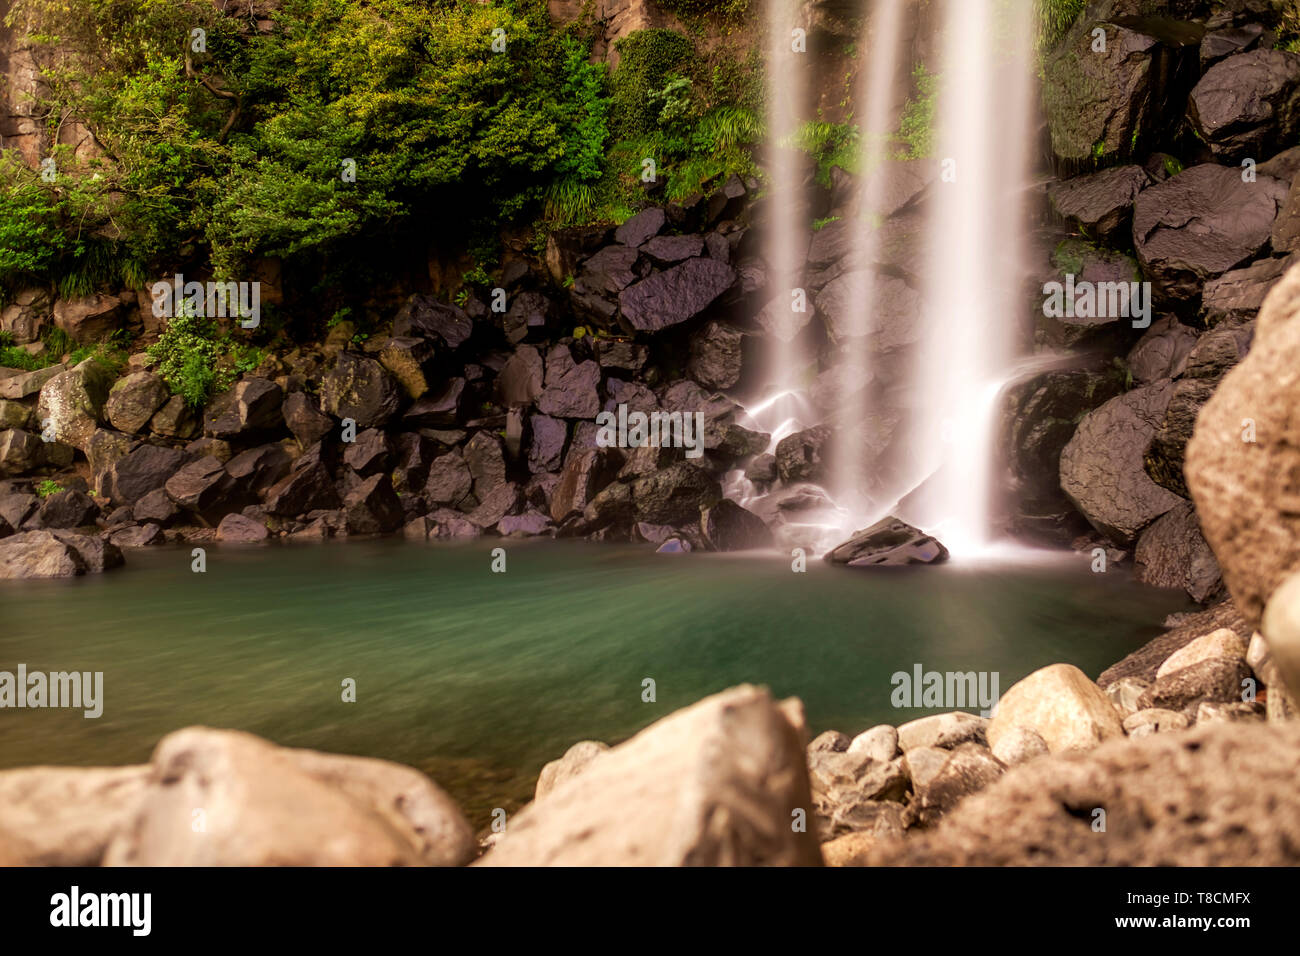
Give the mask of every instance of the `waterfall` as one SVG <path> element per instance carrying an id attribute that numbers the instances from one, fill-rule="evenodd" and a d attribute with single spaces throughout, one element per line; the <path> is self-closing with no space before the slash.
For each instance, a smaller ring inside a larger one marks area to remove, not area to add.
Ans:
<path id="1" fill-rule="evenodd" d="M 763 495 L 737 472 L 729 476 L 726 492 L 770 519 L 790 495 L 819 498 L 824 506 L 808 508 L 801 500 L 797 518 L 782 516 L 787 540 L 820 550 L 892 513 L 936 536 L 958 557 L 986 552 L 996 541 L 995 503 L 999 414 L 1003 389 L 1025 369 L 1016 348 L 1028 302 L 1023 294 L 1034 87 L 1032 52 L 1034 0 L 939 0 L 940 44 L 937 61 L 925 64 L 939 84 L 929 154 L 904 175 L 933 177 L 913 206 L 921 213 L 918 261 L 891 262 L 883 238 L 891 225 L 880 218 L 904 163 L 897 140 L 899 81 L 913 66 L 909 21 L 920 10 L 915 0 L 874 0 L 865 12 L 853 116 L 860 143 L 857 200 L 848 210 L 852 250 L 844 265 L 852 308 L 838 317 L 823 355 L 807 355 L 801 330 L 808 320 L 791 307 L 791 294 L 806 277 L 805 264 L 810 225 L 798 158 L 786 145 L 798 129 L 807 92 L 805 73 L 790 43 L 796 0 L 768 0 L 769 213 L 764 232 L 769 292 L 758 320 L 767 333 L 766 390 L 746 411 L 752 424 L 772 434 L 771 452 L 790 433 L 824 422 L 836 430 L 826 491 L 814 484 Z M 829 418 L 818 413 L 809 396 L 813 365 L 819 359 L 835 389 L 836 408 Z M 903 336 L 886 326 L 899 316 L 900 271 L 919 306 Z M 884 332 L 915 343 L 882 356 Z M 882 438 L 880 421 L 896 422 Z"/>
<path id="2" fill-rule="evenodd" d="M 1022 293 L 1025 274 L 1026 186 L 1028 182 L 1033 88 L 1032 60 L 1033 4 L 1027 0 L 945 0 L 943 54 L 934 143 L 941 175 L 928 202 L 926 256 L 922 281 L 923 333 L 911 375 L 918 413 L 906 440 L 918 490 L 899 515 L 939 536 L 955 554 L 979 552 L 992 544 L 998 421 L 1002 389 L 1014 375 L 1020 319 L 1029 305 Z"/>

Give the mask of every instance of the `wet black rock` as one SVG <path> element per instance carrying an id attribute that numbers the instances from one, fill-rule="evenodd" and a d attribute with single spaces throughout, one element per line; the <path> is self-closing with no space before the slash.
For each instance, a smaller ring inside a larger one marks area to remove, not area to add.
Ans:
<path id="1" fill-rule="evenodd" d="M 935 538 L 896 518 L 889 517 L 864 530 L 856 532 L 850 539 L 827 553 L 824 559 L 830 563 L 854 567 L 891 566 L 941 563 L 949 557 L 947 549 Z"/>

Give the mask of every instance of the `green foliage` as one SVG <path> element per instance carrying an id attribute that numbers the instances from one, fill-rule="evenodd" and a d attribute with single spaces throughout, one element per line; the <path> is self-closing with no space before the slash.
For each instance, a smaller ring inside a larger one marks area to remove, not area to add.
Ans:
<path id="1" fill-rule="evenodd" d="M 170 319 L 157 341 L 147 349 L 147 353 L 156 364 L 156 370 L 174 394 L 182 396 L 188 406 L 198 408 L 205 404 L 212 395 L 228 386 L 233 380 L 232 369 L 218 367 L 228 350 L 218 339 L 215 322 L 210 319 L 195 316 L 192 309 L 186 307 L 180 314 Z"/>
<path id="2" fill-rule="evenodd" d="M 928 73 L 923 64 L 917 64 L 912 73 L 917 93 L 906 102 L 901 116 L 897 139 L 903 147 L 901 158 L 915 159 L 928 157 L 933 154 L 934 144 L 933 140 L 939 83 L 938 75 Z"/>
<path id="3" fill-rule="evenodd" d="M 1045 51 L 1055 46 L 1065 35 L 1084 10 L 1088 0 L 1037 0 L 1038 29 L 1037 44 L 1040 51 Z"/>
<path id="4" fill-rule="evenodd" d="M 1182 172 L 1185 168 L 1182 162 L 1175 157 L 1166 155 L 1164 159 L 1164 169 L 1169 177 L 1175 176 Z"/>
<path id="5" fill-rule="evenodd" d="M 675 31 L 664 29 L 638 30 L 617 41 L 616 46 L 621 58 L 611 82 L 612 105 L 611 116 L 614 134 L 622 139 L 653 132 L 657 129 L 660 110 L 651 97 L 662 90 L 672 77 L 688 70 L 694 55 L 694 48 L 689 38 Z"/>
<path id="6" fill-rule="evenodd" d="M 815 159 L 817 166 L 816 180 L 824 186 L 830 186 L 830 170 L 837 166 L 849 173 L 858 174 L 860 164 L 860 133 L 857 125 L 819 121 L 808 121 L 794 134 L 792 145 L 808 153 Z"/>
<path id="7" fill-rule="evenodd" d="M 42 499 L 63 491 L 66 489 L 53 479 L 44 479 L 35 486 L 35 492 Z"/>
<path id="8" fill-rule="evenodd" d="M 699 18 L 711 15 L 728 20 L 740 20 L 749 8 L 749 0 L 661 0 L 660 6 L 685 18 Z"/>
<path id="9" fill-rule="evenodd" d="M 0 332 L 0 367 L 7 368 L 16 368 L 31 371 L 48 366 L 54 363 L 43 356 L 34 356 L 25 350 L 14 345 L 12 337 L 9 333 Z"/>
<path id="10" fill-rule="evenodd" d="M 812 224 L 812 231 L 817 232 L 834 222 L 838 221 L 842 218 L 837 215 L 833 215 L 823 218 L 815 219 Z"/>

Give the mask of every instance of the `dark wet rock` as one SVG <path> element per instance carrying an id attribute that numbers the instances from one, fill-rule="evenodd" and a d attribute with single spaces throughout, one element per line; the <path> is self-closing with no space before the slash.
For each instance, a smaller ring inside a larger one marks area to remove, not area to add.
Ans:
<path id="1" fill-rule="evenodd" d="M 499 484 L 491 490 L 468 516 L 470 521 L 484 529 L 491 528 L 507 516 L 519 510 L 523 502 L 520 487 L 514 483 L 506 481 Z"/>
<path id="2" fill-rule="evenodd" d="M 365 479 L 348 493 L 343 501 L 343 510 L 346 516 L 347 527 L 349 534 L 381 534 L 397 530 L 405 521 L 401 503 L 392 487 L 388 474 L 375 474 Z"/>
<path id="3" fill-rule="evenodd" d="M 777 445 L 775 455 L 778 472 L 782 480 L 788 483 L 805 480 L 815 480 L 825 475 L 827 466 L 826 459 L 827 447 L 832 437 L 832 431 L 829 426 L 815 426 L 803 431 L 794 433 L 781 440 Z"/>
<path id="4" fill-rule="evenodd" d="M 467 518 L 464 514 L 448 509 L 438 509 L 427 516 L 431 524 L 428 534 L 428 538 L 446 540 L 469 540 L 481 536 L 483 530 Z"/>
<path id="5" fill-rule="evenodd" d="M 1061 488 L 1093 527 L 1119 545 L 1130 545 L 1143 528 L 1180 502 L 1179 496 L 1155 483 L 1145 471 L 1144 458 L 1161 424 L 1173 393 L 1173 383 L 1163 382 L 1134 390 L 1109 401 L 1087 415 L 1061 454 L 1060 466 Z"/>
<path id="6" fill-rule="evenodd" d="M 624 529 L 630 528 L 634 515 L 631 486 L 622 482 L 615 482 L 608 485 L 596 495 L 583 509 L 582 516 L 581 529 L 589 534 L 613 527 Z"/>
<path id="7" fill-rule="evenodd" d="M 20 475 L 31 471 L 38 467 L 43 459 L 43 444 L 38 436 L 21 429 L 11 428 L 0 432 L 0 477 L 7 475 Z"/>
<path id="8" fill-rule="evenodd" d="M 1291 188 L 1276 220 L 1271 235 L 1271 242 L 1274 252 L 1278 254 L 1291 253 L 1300 255 L 1300 177 L 1297 177 Z"/>
<path id="9" fill-rule="evenodd" d="M 1184 464 L 1186 448 L 1194 430 L 1198 414 L 1213 393 L 1217 383 L 1213 380 L 1198 378 L 1184 378 L 1174 383 L 1164 415 L 1145 456 L 1145 465 L 1148 476 L 1159 485 L 1182 497 L 1189 495 L 1184 476 Z"/>
<path id="10" fill-rule="evenodd" d="M 285 423 L 282 411 L 283 391 L 278 385 L 264 378 L 246 378 L 238 383 L 210 406 L 204 418 L 204 435 L 224 439 L 247 439 L 281 433 Z"/>
<path id="11" fill-rule="evenodd" d="M 948 557 L 948 551 L 938 540 L 898 519 L 893 517 L 884 519 L 871 527 L 857 532 L 847 541 L 828 552 L 824 558 L 830 563 L 855 567 L 888 566 L 943 563 Z"/>
<path id="12" fill-rule="evenodd" d="M 582 513 L 592 499 L 615 478 L 621 458 L 613 449 L 573 447 L 570 451 L 551 498 L 550 515 L 557 526 L 573 515 Z"/>
<path id="13" fill-rule="evenodd" d="M 532 403 L 542 394 L 544 371 L 542 357 L 538 350 L 530 345 L 520 345 L 505 363 L 497 377 L 496 386 L 499 399 L 504 405 Z"/>
<path id="14" fill-rule="evenodd" d="M 547 238 L 544 260 L 552 280 L 557 284 L 574 275 L 579 261 L 597 250 L 609 240 L 610 230 L 604 226 L 563 227 L 550 232 Z"/>
<path id="15" fill-rule="evenodd" d="M 1265 32 L 1265 28 L 1260 23 L 1248 23 L 1243 25 L 1213 31 L 1206 34 L 1201 43 L 1200 58 L 1202 72 L 1226 57 L 1252 49 L 1258 45 Z"/>
<path id="16" fill-rule="evenodd" d="M 1091 238 L 1107 243 L 1128 239 L 1133 205 L 1137 195 L 1152 182 L 1142 166 L 1129 165 L 1107 169 L 1097 173 L 1076 177 L 1049 187 L 1049 196 L 1056 212 Z"/>
<path id="17" fill-rule="evenodd" d="M 32 417 L 32 409 L 27 405 L 20 402 L 0 398 L 0 430 L 6 430 L 11 428 L 24 429 L 28 427 Z"/>
<path id="18" fill-rule="evenodd" d="M 688 553 L 692 551 L 692 547 L 689 541 L 679 537 L 673 536 L 663 541 L 656 549 L 656 553 L 674 554 L 683 553 Z"/>
<path id="19" fill-rule="evenodd" d="M 539 335 L 556 325 L 560 314 L 555 302 L 542 293 L 531 291 L 514 296 L 511 300 L 509 307 L 502 320 L 507 339 L 513 343 L 520 342 L 530 334 Z"/>
<path id="20" fill-rule="evenodd" d="M 7 493 L 0 495 L 0 516 L 12 530 L 24 530 L 23 525 L 38 512 L 41 500 L 34 494 L 12 491 Z"/>
<path id="21" fill-rule="evenodd" d="M 226 461 L 226 470 L 244 496 L 261 497 L 277 482 L 287 475 L 293 463 L 289 453 L 278 442 L 246 450 Z"/>
<path id="22" fill-rule="evenodd" d="M 42 528 L 53 529 L 72 529 L 91 524 L 99 513 L 99 509 L 91 498 L 82 491 L 71 489 L 53 493 L 45 497 L 40 506 L 38 522 Z"/>
<path id="23" fill-rule="evenodd" d="M 141 444 L 106 469 L 101 485 L 101 491 L 116 505 L 133 504 L 150 492 L 162 488 L 166 482 L 181 466 L 185 459 L 184 453 L 176 449 L 147 444 Z"/>
<path id="24" fill-rule="evenodd" d="M 339 354 L 335 366 L 325 374 L 321 387 L 322 410 L 338 419 L 352 419 L 361 428 L 382 426 L 397 414 L 401 405 L 401 393 L 396 381 L 378 361 L 352 353 L 344 352 Z"/>
<path id="25" fill-rule="evenodd" d="M 359 475 L 365 477 L 388 470 L 392 459 L 388 436 L 385 432 L 379 429 L 366 429 L 358 434 L 354 442 L 347 444 L 343 456 L 344 463 Z"/>
<path id="26" fill-rule="evenodd" d="M 216 538 L 219 542 L 226 543 L 246 544 L 263 542 L 269 538 L 269 531 L 264 523 L 239 513 L 229 513 L 221 520 L 216 530 Z"/>
<path id="27" fill-rule="evenodd" d="M 690 462 L 681 462 L 632 483 L 632 488 L 636 520 L 656 524 L 678 525 L 699 520 L 701 510 L 718 502 L 722 497 L 721 488 L 716 478 Z"/>
<path id="28" fill-rule="evenodd" d="M 295 392 L 288 395 L 283 404 L 283 415 L 288 428 L 303 449 L 311 448 L 335 427 L 334 421 L 320 410 L 304 392 Z"/>
<path id="29" fill-rule="evenodd" d="M 169 497 L 181 508 L 194 513 L 211 522 L 234 507 L 236 484 L 217 458 L 209 456 L 185 465 L 165 483 L 164 489 Z"/>
<path id="30" fill-rule="evenodd" d="M 1194 304 L 1207 281 L 1218 277 L 1253 258 L 1269 241 L 1270 233 L 1286 195 L 1286 185 L 1269 177 L 1258 177 L 1255 183 L 1243 183 L 1240 170 L 1209 164 L 1192 167 L 1166 181 L 1141 192 L 1134 205 L 1133 241 L 1144 272 L 1152 281 L 1157 298 L 1179 304 Z"/>
<path id="31" fill-rule="evenodd" d="M 83 534 L 71 531 L 56 530 L 49 532 L 76 553 L 86 573 L 98 574 L 124 565 L 125 561 L 120 549 L 116 545 L 93 534 Z"/>
<path id="32" fill-rule="evenodd" d="M 597 362 L 603 370 L 610 369 L 638 373 L 645 365 L 648 358 L 648 347 L 623 339 L 599 338 L 592 343 Z"/>
<path id="33" fill-rule="evenodd" d="M 38 394 L 45 384 L 65 371 L 67 366 L 59 364 L 28 372 L 13 370 L 14 374 L 0 377 L 0 398 L 11 400 L 20 400 Z"/>
<path id="34" fill-rule="evenodd" d="M 774 540 L 771 532 L 761 518 L 730 499 L 724 498 L 703 511 L 700 518 L 702 532 L 707 542 L 717 551 L 726 552 L 773 547 Z"/>
<path id="35" fill-rule="evenodd" d="M 215 458 L 224 464 L 234 456 L 230 444 L 225 440 L 206 437 L 202 437 L 187 444 L 184 449 L 187 459 L 191 461 L 200 458 L 210 456 Z"/>
<path id="36" fill-rule="evenodd" d="M 436 454 L 436 446 L 433 441 L 418 433 L 402 432 L 392 440 L 394 464 L 392 477 L 395 489 L 400 493 L 410 493 L 422 491 L 427 479 L 431 464 Z"/>
<path id="37" fill-rule="evenodd" d="M 1143 277 L 1136 260 L 1122 252 L 1104 248 L 1082 240 L 1069 239 L 1059 244 L 1052 254 L 1053 273 L 1048 280 L 1061 283 L 1063 288 L 1068 287 L 1072 277 L 1076 289 L 1083 283 L 1090 283 L 1094 289 L 1117 290 L 1119 284 L 1125 284 L 1131 296 L 1132 283 L 1141 281 Z M 1077 307 L 1074 315 L 1044 316 L 1049 336 L 1067 348 L 1086 346 L 1119 350 L 1127 339 L 1133 316 L 1121 316 L 1123 299 L 1112 304 L 1109 291 L 1104 296 L 1105 308 L 1100 307 L 1103 297 L 1100 291 L 1091 315 L 1080 315 Z"/>
<path id="38" fill-rule="evenodd" d="M 579 276 L 574 288 L 578 291 L 588 291 L 595 294 L 615 296 L 641 277 L 636 270 L 639 255 L 635 250 L 624 245 L 616 244 L 604 248 L 583 262 Z"/>
<path id="39" fill-rule="evenodd" d="M 393 335 L 399 337 L 417 337 L 428 338 L 450 349 L 456 349 L 469 338 L 473 330 L 473 323 L 465 311 L 456 306 L 440 302 L 428 295 L 417 293 L 411 296 L 399 311 L 393 322 Z"/>
<path id="40" fill-rule="evenodd" d="M 1127 363 L 1136 384 L 1147 384 L 1180 376 L 1186 368 L 1187 358 L 1197 341 L 1197 332 L 1173 316 L 1167 316 L 1154 322 L 1128 354 Z"/>
<path id="41" fill-rule="evenodd" d="M 549 355 L 545 389 L 537 402 L 537 409 L 544 414 L 557 418 L 593 419 L 600 410 L 598 388 L 601 378 L 600 367 L 595 361 L 589 360 L 578 363 L 566 362 L 557 363 L 553 370 Z"/>
<path id="42" fill-rule="evenodd" d="M 201 426 L 200 416 L 186 404 L 182 396 L 174 395 L 166 401 L 150 420 L 149 427 L 151 431 L 160 436 L 179 439 L 190 439 L 199 433 Z"/>
<path id="43" fill-rule="evenodd" d="M 481 430 L 475 434 L 464 447 L 463 457 L 473 480 L 473 492 L 482 501 L 493 488 L 506 480 L 506 467 L 503 443 L 497 435 Z"/>
<path id="44" fill-rule="evenodd" d="M 1217 561 L 1201 533 L 1193 505 L 1189 502 L 1182 502 L 1152 523 L 1141 535 L 1135 551 L 1134 570 L 1136 579 L 1151 586 L 1184 589 L 1197 602 L 1202 603 L 1221 594 L 1222 580 Z"/>
<path id="45" fill-rule="evenodd" d="M 666 224 L 666 213 L 661 207 L 649 207 L 631 217 L 616 229 L 614 235 L 616 241 L 630 248 L 637 248 L 658 234 Z"/>
<path id="46" fill-rule="evenodd" d="M 113 532 L 109 536 L 109 541 L 118 548 L 129 549 L 164 545 L 166 541 L 164 532 L 159 525 L 150 523 L 132 525 Z"/>
<path id="47" fill-rule="evenodd" d="M 702 312 L 729 288 L 736 279 L 736 272 L 727 265 L 712 259 L 696 258 L 642 280 L 626 288 L 618 295 L 622 319 L 635 331 L 656 332 L 689 320 Z"/>
<path id="48" fill-rule="evenodd" d="M 0 539 L 0 579 L 72 577 L 86 572 L 85 566 L 77 550 L 65 543 L 49 531 L 29 531 L 16 534 Z"/>
<path id="49" fill-rule="evenodd" d="M 703 237 L 698 235 L 684 235 L 666 236 L 660 235 L 649 239 L 639 250 L 660 266 L 668 266 L 703 254 L 705 243 Z"/>
<path id="50" fill-rule="evenodd" d="M 723 389 L 734 387 L 740 379 L 743 368 L 743 346 L 745 335 L 741 330 L 725 322 L 711 321 L 706 323 L 692 335 L 690 343 L 690 358 L 688 364 L 688 374 L 706 388 Z"/>
<path id="51" fill-rule="evenodd" d="M 1233 163 L 1243 158 L 1269 156 L 1279 145 L 1293 143 L 1300 130 L 1300 55 L 1280 50 L 1258 49 L 1228 57 L 1209 68 L 1192 91 L 1188 104 L 1188 118 L 1197 136 L 1207 144 L 1220 162 Z"/>
<path id="52" fill-rule="evenodd" d="M 126 434 L 135 434 L 145 427 L 169 398 L 169 392 L 166 385 L 160 377 L 148 371 L 139 371 L 124 377 L 111 387 L 104 409 L 107 420 L 115 429 Z"/>
<path id="53" fill-rule="evenodd" d="M 460 454 L 452 452 L 435 459 L 430 466 L 424 492 L 426 499 L 434 504 L 458 507 L 469 498 L 473 483 L 473 479 L 468 468 Z"/>
<path id="54" fill-rule="evenodd" d="M 430 392 L 414 403 L 402 416 L 402 425 L 409 428 L 442 428 L 456 425 L 460 420 L 466 399 L 466 378 L 454 377 L 441 387 Z"/>
<path id="55" fill-rule="evenodd" d="M 326 511 L 338 509 L 341 503 L 333 481 L 326 466 L 318 459 L 304 464 L 300 461 L 295 470 L 268 489 L 265 504 L 268 514 L 290 517 L 317 510 Z"/>
<path id="56" fill-rule="evenodd" d="M 180 509 L 163 488 L 158 488 L 145 495 L 136 502 L 132 509 L 132 516 L 135 521 L 165 527 L 169 525 L 181 515 Z"/>
<path id="57" fill-rule="evenodd" d="M 561 465 L 567 436 L 567 425 L 563 420 L 540 414 L 534 414 L 528 418 L 529 423 L 530 439 L 528 445 L 527 459 L 529 471 L 533 473 L 556 471 Z"/>
<path id="58" fill-rule="evenodd" d="M 519 515 L 507 515 L 501 518 L 496 527 L 497 533 L 503 537 L 527 537 L 543 535 L 554 531 L 553 526 L 548 516 L 540 512 L 531 510 Z"/>

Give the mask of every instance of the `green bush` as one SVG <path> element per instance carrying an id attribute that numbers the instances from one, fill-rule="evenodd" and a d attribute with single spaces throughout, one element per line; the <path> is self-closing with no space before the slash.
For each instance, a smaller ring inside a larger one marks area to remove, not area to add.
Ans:
<path id="1" fill-rule="evenodd" d="M 938 75 L 928 73 L 923 65 L 919 64 L 914 68 L 913 75 L 916 92 L 905 104 L 902 114 L 897 138 L 903 147 L 902 158 L 914 159 L 928 157 L 932 154 L 934 146 L 933 138 L 939 81 Z"/>
<path id="2" fill-rule="evenodd" d="M 657 129 L 660 109 L 652 97 L 665 87 L 673 77 L 688 71 L 694 58 L 694 48 L 689 38 L 675 31 L 664 29 L 647 29 L 633 32 L 616 42 L 616 48 L 620 55 L 620 61 L 612 76 L 611 87 L 612 100 L 611 117 L 616 137 L 626 138 L 653 132 Z"/>
<path id="3" fill-rule="evenodd" d="M 228 387 L 233 378 L 232 370 L 218 365 L 229 349 L 218 340 L 215 323 L 211 319 L 196 317 L 188 307 L 169 321 L 157 341 L 146 350 L 156 364 L 155 370 L 163 379 L 173 394 L 180 395 L 191 408 L 202 407 L 213 394 Z"/>
<path id="4" fill-rule="evenodd" d="M 1037 45 L 1040 51 L 1045 51 L 1055 46 L 1066 34 L 1086 8 L 1087 0 L 1036 0 L 1037 7 L 1038 29 Z"/>

